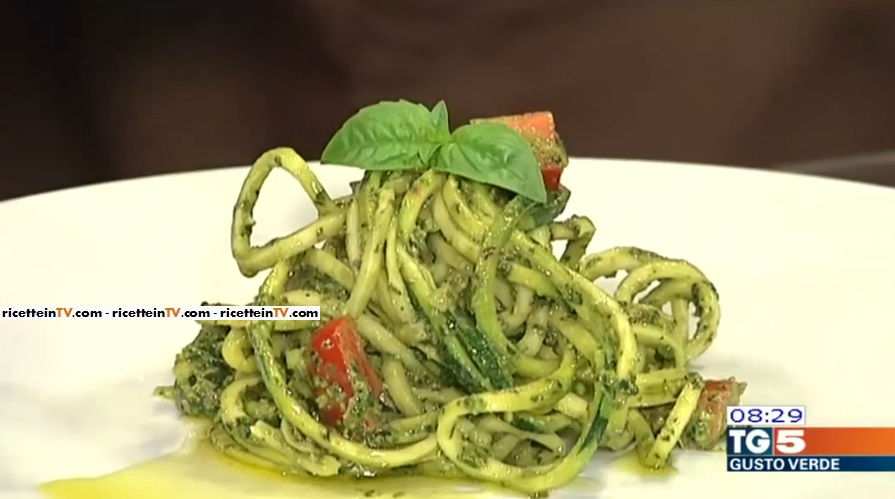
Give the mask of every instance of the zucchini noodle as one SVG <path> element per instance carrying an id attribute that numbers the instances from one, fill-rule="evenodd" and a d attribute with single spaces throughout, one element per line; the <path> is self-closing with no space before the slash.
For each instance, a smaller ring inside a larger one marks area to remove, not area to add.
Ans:
<path id="1" fill-rule="evenodd" d="M 501 189 L 432 170 L 367 172 L 349 196 L 333 200 L 304 160 L 290 148 L 266 151 L 251 167 L 233 210 L 231 252 L 243 276 L 268 273 L 252 305 L 320 305 L 323 319 L 318 322 L 253 320 L 203 321 L 199 336 L 175 359 L 175 384 L 159 391 L 174 399 L 183 413 L 212 421 L 209 440 L 223 453 L 242 462 L 298 475 L 366 477 L 415 474 L 443 477 L 469 477 L 537 497 L 576 479 L 598 448 L 621 450 L 632 446 L 643 467 L 667 467 L 674 447 L 710 448 L 719 442 L 726 403 L 736 403 L 745 385 L 731 380 L 705 381 L 690 365 L 707 350 L 716 336 L 720 317 L 718 294 L 709 279 L 691 263 L 630 246 L 585 254 L 596 232 L 593 222 L 580 215 L 558 221 L 570 194 L 565 188 L 550 193 L 547 204 L 535 204 Z M 385 388 L 368 412 L 376 415 L 376 425 L 357 429 L 323 423 L 310 369 L 313 332 L 330 319 L 350 316 L 368 356 Z M 262 184 L 275 167 L 288 171 L 308 194 L 319 215 L 316 221 L 261 246 L 250 245 L 254 209 Z M 622 273 L 614 294 L 597 284 Z M 559 258 L 551 250 L 554 240 L 566 244 Z"/>

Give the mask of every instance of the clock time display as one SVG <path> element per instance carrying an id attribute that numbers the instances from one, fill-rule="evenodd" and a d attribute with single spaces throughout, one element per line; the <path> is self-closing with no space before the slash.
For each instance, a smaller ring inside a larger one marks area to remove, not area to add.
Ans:
<path id="1" fill-rule="evenodd" d="M 728 426 L 805 426 L 805 406 L 731 406 L 727 408 L 726 422 Z"/>

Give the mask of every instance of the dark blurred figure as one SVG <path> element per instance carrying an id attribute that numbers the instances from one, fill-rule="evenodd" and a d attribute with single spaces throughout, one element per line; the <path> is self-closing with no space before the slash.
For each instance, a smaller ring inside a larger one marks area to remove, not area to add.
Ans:
<path id="1" fill-rule="evenodd" d="M 478 116 L 552 109 L 572 155 L 641 158 L 759 166 L 895 148 L 895 4 L 881 3 L 801 1 L 777 2 L 647 1 L 545 0 L 344 0 L 244 1 L 194 2 L 158 0 L 151 2 L 6 2 L 0 9 L 0 36 L 4 66 L 0 87 L 0 198 L 109 179 L 250 162 L 264 149 L 290 144 L 310 159 L 317 157 L 330 134 L 358 107 L 383 99 L 404 98 L 430 103 L 445 98 L 455 123 Z M 883 168 L 895 184 L 895 165 Z"/>

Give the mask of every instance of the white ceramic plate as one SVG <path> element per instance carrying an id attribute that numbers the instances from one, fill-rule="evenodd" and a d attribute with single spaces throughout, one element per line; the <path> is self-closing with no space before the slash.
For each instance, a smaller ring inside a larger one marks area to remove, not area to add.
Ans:
<path id="1" fill-rule="evenodd" d="M 564 179 L 574 192 L 567 213 L 587 214 L 599 228 L 592 249 L 631 244 L 693 261 L 714 281 L 721 295 L 722 318 L 719 338 L 698 367 L 711 376 L 734 375 L 750 383 L 743 403 L 805 405 L 809 425 L 895 425 L 895 399 L 888 395 L 895 330 L 890 316 L 895 290 L 895 190 L 836 181 L 746 170 L 651 162 L 576 159 Z M 230 256 L 228 236 L 231 209 L 246 169 L 236 168 L 125 181 L 64 191 L 0 203 L 0 305 L 193 305 L 203 300 L 248 301 L 259 282 L 242 278 Z M 102 474 L 176 450 L 187 434 L 169 405 L 152 399 L 152 386 L 168 381 L 173 355 L 196 334 L 196 327 L 187 322 L 16 322 L 0 322 L 0 497 L 29 496 L 34 485 L 54 479 Z M 872 496 L 895 488 L 895 474 L 726 473 L 723 453 L 682 455 L 675 463 L 681 472 L 660 482 L 593 465 L 586 474 L 600 480 L 599 498 L 630 498 L 658 494 L 667 499 L 779 497 L 813 499 Z M 256 241 L 286 232 L 310 220 L 314 212 L 296 182 L 275 171 L 258 205 Z M 314 167 L 333 195 L 345 194 L 357 171 L 330 167 Z M 594 497 L 595 491 L 573 486 L 554 497 Z"/>

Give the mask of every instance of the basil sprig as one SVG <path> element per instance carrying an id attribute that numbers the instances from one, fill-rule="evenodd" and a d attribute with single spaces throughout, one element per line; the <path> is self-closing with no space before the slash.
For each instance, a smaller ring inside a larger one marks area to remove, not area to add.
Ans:
<path id="1" fill-rule="evenodd" d="M 450 132 L 447 107 L 442 100 L 430 110 L 422 105 L 402 100 L 395 102 L 381 102 L 364 108 L 348 119 L 328 143 L 322 155 L 321 162 L 381 171 L 430 168 L 508 190 L 539 203 L 546 203 L 547 195 L 539 164 L 530 144 L 520 133 L 501 123 L 485 122 L 464 125 Z"/>

